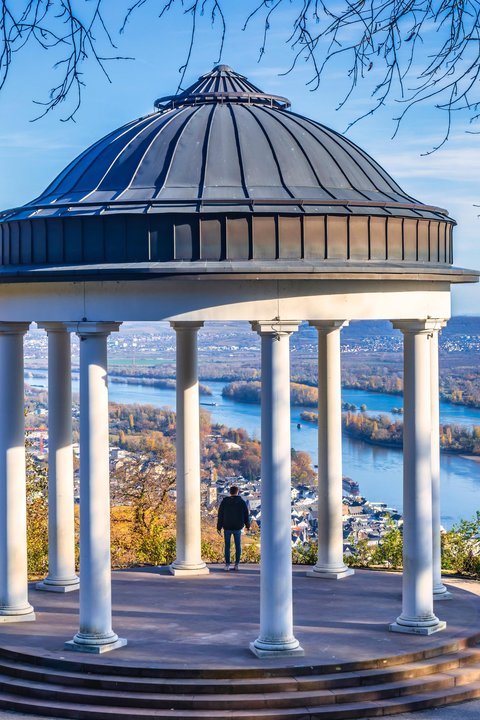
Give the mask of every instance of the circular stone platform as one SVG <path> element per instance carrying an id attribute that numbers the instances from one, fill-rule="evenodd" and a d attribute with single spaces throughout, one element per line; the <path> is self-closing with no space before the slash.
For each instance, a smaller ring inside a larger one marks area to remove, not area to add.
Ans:
<path id="1" fill-rule="evenodd" d="M 39 657 L 112 666 L 187 669 L 222 669 L 338 665 L 345 669 L 346 664 L 433 650 L 458 640 L 480 636 L 480 610 L 479 583 L 453 581 L 454 600 L 436 603 L 435 610 L 439 618 L 447 622 L 447 630 L 428 636 L 405 635 L 388 632 L 388 626 L 401 612 L 401 574 L 359 570 L 351 577 L 338 581 L 312 579 L 305 576 L 306 567 L 294 566 L 294 614 L 295 634 L 305 651 L 305 657 L 258 659 L 249 651 L 249 644 L 258 635 L 260 571 L 257 565 L 243 565 L 239 573 L 226 573 L 221 566 L 210 566 L 210 575 L 190 578 L 172 577 L 165 568 L 144 568 L 113 572 L 113 606 L 114 630 L 129 641 L 126 647 L 101 656 L 64 652 L 63 643 L 72 638 L 78 628 L 78 593 L 61 594 L 40 592 L 31 587 L 30 600 L 36 609 L 36 623 L 7 624 L 0 627 L 0 646 Z"/>

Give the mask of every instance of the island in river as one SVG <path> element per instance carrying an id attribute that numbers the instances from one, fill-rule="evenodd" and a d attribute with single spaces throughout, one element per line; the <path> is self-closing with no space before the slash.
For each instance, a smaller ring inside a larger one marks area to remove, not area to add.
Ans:
<path id="1" fill-rule="evenodd" d="M 396 448 L 403 448 L 403 423 L 399 421 L 393 421 L 387 414 L 371 415 L 364 412 L 356 412 L 349 411 L 342 414 L 342 427 L 345 433 L 351 437 L 364 442 L 385 447 Z M 469 459 L 480 459 L 480 425 L 472 426 L 440 424 L 439 428 L 440 434 L 440 450 L 466 456 Z M 318 413 L 303 411 L 300 416 L 304 422 L 318 424 Z"/>

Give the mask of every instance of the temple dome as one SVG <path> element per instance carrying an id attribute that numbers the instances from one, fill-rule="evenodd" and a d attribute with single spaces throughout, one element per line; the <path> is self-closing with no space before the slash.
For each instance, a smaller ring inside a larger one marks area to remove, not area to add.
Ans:
<path id="1" fill-rule="evenodd" d="M 348 139 L 317 122 L 292 112 L 287 98 L 265 93 L 226 65 L 219 65 L 183 92 L 156 100 L 156 111 L 116 129 L 84 151 L 35 200 L 0 215 L 0 229 L 8 247 L 3 248 L 2 264 L 107 263 L 189 260 L 313 259 L 451 262 L 451 220 L 445 210 L 420 203 L 403 191 L 381 166 Z M 12 236 L 19 241 L 10 247 Z"/>
<path id="2" fill-rule="evenodd" d="M 346 138 L 319 123 L 286 110 L 289 104 L 286 99 L 264 94 L 240 75 L 222 65 L 200 78 L 192 87 L 179 95 L 155 101 L 159 111 L 124 125 L 94 144 L 72 162 L 38 198 L 25 206 L 41 213 L 46 205 L 49 217 L 55 207 L 62 214 L 83 208 L 85 212 L 107 212 L 134 204 L 134 211 L 170 211 L 177 205 L 195 203 L 195 209 L 204 210 L 214 201 L 231 201 L 233 206 L 250 202 L 269 205 L 297 202 L 345 203 L 351 207 L 378 205 L 379 209 L 387 205 L 400 214 L 406 209 L 396 205 L 416 206 L 418 213 L 426 209 L 404 192 L 376 162 Z"/>

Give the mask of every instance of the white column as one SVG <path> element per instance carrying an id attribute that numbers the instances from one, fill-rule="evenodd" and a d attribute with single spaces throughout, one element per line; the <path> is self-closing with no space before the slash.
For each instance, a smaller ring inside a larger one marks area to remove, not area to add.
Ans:
<path id="1" fill-rule="evenodd" d="M 70 333 L 64 323 L 39 323 L 38 327 L 46 330 L 48 334 L 48 507 L 49 515 L 48 520 L 49 562 L 48 575 L 43 581 L 36 584 L 36 589 L 57 592 L 70 592 L 79 588 L 79 580 L 75 572 L 75 543 L 73 477 L 72 418 L 71 361 Z"/>
<path id="2" fill-rule="evenodd" d="M 35 620 L 33 608 L 28 601 L 26 517 L 26 474 L 25 449 L 23 336 L 29 327 L 29 323 L 0 323 L 0 623 Z"/>
<path id="3" fill-rule="evenodd" d="M 439 402 L 439 332 L 446 324 L 445 320 L 438 320 L 436 326 L 432 329 L 430 343 L 431 400 L 431 411 L 432 427 L 431 450 L 432 496 L 432 523 L 433 545 L 433 601 L 451 599 L 452 595 L 442 582 L 441 569 L 441 535 L 440 531 L 441 521 L 440 486 L 440 446 L 439 427 L 440 423 Z"/>
<path id="4" fill-rule="evenodd" d="M 430 346 L 435 322 L 429 320 L 395 321 L 394 326 L 402 331 L 404 336 L 404 419 L 403 444 L 403 575 L 402 613 L 390 627 L 391 631 L 418 634 L 430 634 L 446 628 L 446 623 L 438 620 L 433 611 L 432 492 L 431 476 L 432 436 L 430 360 Z"/>
<path id="5" fill-rule="evenodd" d="M 80 578 L 80 629 L 73 639 L 65 644 L 65 649 L 99 653 L 126 645 L 126 640 L 118 638 L 112 629 L 110 547 L 109 450 L 108 386 L 107 363 L 107 338 L 110 332 L 118 330 L 120 323 L 96 322 L 81 322 L 70 327 L 77 332 L 80 339 Z"/>
<path id="6" fill-rule="evenodd" d="M 313 569 L 307 572 L 307 576 L 328 579 L 339 579 L 352 575 L 354 571 L 346 566 L 343 560 L 342 470 L 341 386 L 340 339 L 341 328 L 348 324 L 345 320 L 310 322 L 318 330 L 318 560 Z"/>
<path id="7" fill-rule="evenodd" d="M 291 513 L 290 367 L 289 352 L 289 335 L 299 327 L 297 322 L 252 322 L 252 326 L 261 337 L 261 375 L 262 379 L 261 402 L 261 498 L 262 506 L 261 539 L 260 626 L 260 636 L 249 645 L 253 653 L 259 657 L 303 655 L 303 651 L 293 633 Z"/>
<path id="8" fill-rule="evenodd" d="M 208 574 L 209 570 L 201 557 L 201 512 L 199 395 L 197 365 L 197 331 L 203 326 L 203 322 L 186 322 L 171 322 L 176 332 L 176 466 L 177 470 L 176 489 L 176 558 L 170 567 L 170 572 L 175 575 L 195 575 Z"/>

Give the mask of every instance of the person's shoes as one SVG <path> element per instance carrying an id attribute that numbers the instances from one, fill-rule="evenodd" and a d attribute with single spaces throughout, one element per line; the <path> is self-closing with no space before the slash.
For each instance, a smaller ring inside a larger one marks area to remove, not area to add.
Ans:
<path id="1" fill-rule="evenodd" d="M 229 570 L 230 572 L 230 564 L 226 564 L 224 570 L 228 572 Z"/>
<path id="2" fill-rule="evenodd" d="M 233 568 L 234 571 L 239 571 L 239 565 L 240 564 L 236 563 Z"/>

